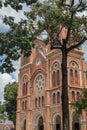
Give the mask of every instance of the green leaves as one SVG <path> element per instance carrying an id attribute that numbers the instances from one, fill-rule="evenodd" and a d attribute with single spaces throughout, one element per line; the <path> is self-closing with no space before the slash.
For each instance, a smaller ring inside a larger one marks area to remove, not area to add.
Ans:
<path id="1" fill-rule="evenodd" d="M 82 39 L 83 35 L 83 29 L 84 31 L 83 25 L 85 28 L 85 26 L 87 22 L 87 18 L 85 16 L 84 18 L 79 15 L 77 15 L 79 7 L 81 10 L 82 8 L 81 12 L 87 9 L 86 3 L 80 3 L 76 4 L 72 2 L 68 4 L 67 4 L 63 1 L 54 0 L 56 1 L 47 0 L 49 1 L 44 1 L 43 3 L 39 3 L 39 2 L 36 3 L 31 6 L 31 10 L 28 14 L 27 12 L 28 20 L 28 21 L 32 21 L 32 23 L 35 23 L 37 28 L 36 31 L 39 33 L 36 35 L 40 35 L 45 30 L 50 38 L 51 45 L 52 44 L 57 44 L 58 46 L 58 43 L 62 45 L 62 41 L 59 40 L 60 34 L 61 36 L 62 29 L 66 28 L 68 33 L 66 39 L 67 43 L 71 44 L 71 43 L 80 41 Z M 85 8 L 86 9 L 83 9 L 83 5 L 85 6 Z M 71 32 L 73 36 L 71 39 Z M 85 18 L 85 22 L 84 20 Z"/>
<path id="2" fill-rule="evenodd" d="M 80 42 L 84 37 L 86 34 L 87 36 L 87 17 L 81 13 L 87 10 L 87 2 L 85 3 L 82 2 L 84 1 L 80 1 L 77 4 L 72 0 L 71 3 L 65 3 L 65 1 L 55 0 L 45 0 L 42 2 L 41 2 L 37 0 L 5 0 L 5 6 L 11 5 L 10 6 L 17 11 L 22 9 L 23 4 L 27 4 L 27 6 L 31 7 L 29 8 L 29 12 L 24 12 L 26 18 L 25 20 L 21 19 L 22 20 L 18 23 L 15 23 L 13 17 L 5 17 L 3 20 L 4 24 L 8 25 L 10 28 L 8 32 L 4 34 L 1 33 L 0 36 L 0 56 L 5 56 L 5 58 L 4 62 L 1 63 L 0 67 L 0 71 L 3 72 L 10 72 L 14 71 L 15 70 L 12 63 L 12 60 L 18 60 L 22 52 L 25 56 L 29 56 L 31 53 L 32 47 L 34 47 L 34 40 L 37 38 L 41 38 L 42 36 L 42 40 L 45 39 L 46 43 L 50 43 L 52 47 L 53 46 L 58 47 L 58 46 L 62 47 L 62 44 L 65 39 L 66 43 L 66 44 L 72 45 L 72 43 Z M 44 38 L 43 32 L 46 32 L 46 38 Z M 2 5 L 1 2 L 0 5 Z M 11 67 L 11 71 L 10 70 Z"/>
<path id="3" fill-rule="evenodd" d="M 27 27 L 27 23 L 26 20 L 21 20 L 21 22 L 17 24 L 17 23 L 14 22 L 14 18 L 10 17 L 5 17 L 4 19 L 4 23 L 9 25 L 10 26 L 10 30 L 6 33 L 5 34 L 1 33 L 0 36 L 0 56 L 4 57 L 3 58 L 3 61 L 1 61 L 0 68 L 0 72 L 7 72 L 9 73 L 14 71 L 16 69 L 13 66 L 12 61 L 15 60 L 15 61 L 18 60 L 22 52 L 25 56 L 29 56 L 31 53 L 32 48 L 34 45 L 32 41 L 34 41 L 31 39 L 33 39 L 34 35 L 33 36 L 33 38 L 31 33 L 29 35 L 29 31 Z"/>
<path id="4" fill-rule="evenodd" d="M 79 100 L 79 101 L 72 102 L 71 105 L 72 106 L 76 109 L 77 113 L 81 114 L 82 112 L 82 110 L 86 110 L 87 112 L 87 88 L 85 88 L 82 92 L 81 96 Z"/>
<path id="5" fill-rule="evenodd" d="M 9 5 L 14 9 L 17 11 L 22 10 L 23 4 L 24 3 L 28 4 L 26 5 L 31 5 L 37 1 L 38 0 L 5 0 L 4 5 L 5 6 L 7 7 Z"/>
<path id="6" fill-rule="evenodd" d="M 29 56 L 31 54 L 31 50 L 34 45 L 32 41 L 32 36 L 31 32 L 29 35 L 29 31 L 27 27 L 28 22 L 27 24 L 26 20 L 20 20 L 22 21 L 18 23 L 18 24 L 14 22 L 14 18 L 10 16 L 9 17 L 5 16 L 3 20 L 3 23 L 9 26 L 9 31 L 5 33 L 0 33 L 0 72 L 4 73 L 5 72 L 9 73 L 14 71 L 16 69 L 13 66 L 13 65 L 12 61 L 14 60 L 18 60 L 22 52 L 25 56 Z M 26 4 L 26 6 L 29 6 L 36 2 L 38 0 L 6 0 L 4 1 L 0 1 L 0 7 L 1 9 L 2 5 L 6 7 L 10 5 L 10 6 L 18 12 L 20 10 L 22 10 L 23 4 Z"/>
<path id="7" fill-rule="evenodd" d="M 14 125 L 16 122 L 16 113 L 17 99 L 17 94 L 18 84 L 15 82 L 14 81 L 11 85 L 11 83 L 7 84 L 4 90 L 4 95 L 5 103 L 4 101 L 5 107 L 5 109 L 8 114 L 9 119 L 13 121 Z"/>

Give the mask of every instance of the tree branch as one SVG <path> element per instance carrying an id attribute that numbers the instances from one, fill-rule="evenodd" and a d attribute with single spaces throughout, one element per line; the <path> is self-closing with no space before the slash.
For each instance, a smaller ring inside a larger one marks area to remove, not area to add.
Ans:
<path id="1" fill-rule="evenodd" d="M 62 47 L 58 46 L 51 46 L 50 49 L 60 49 L 61 51 Z"/>
<path id="2" fill-rule="evenodd" d="M 67 42 L 70 36 L 71 28 L 73 20 L 74 13 L 72 12 L 70 20 L 70 27 L 69 25 L 67 33 L 66 42 Z"/>
<path id="3" fill-rule="evenodd" d="M 84 37 L 80 42 L 76 44 L 71 46 L 68 48 L 67 49 L 67 53 L 76 48 L 82 45 L 87 39 L 87 37 Z"/>

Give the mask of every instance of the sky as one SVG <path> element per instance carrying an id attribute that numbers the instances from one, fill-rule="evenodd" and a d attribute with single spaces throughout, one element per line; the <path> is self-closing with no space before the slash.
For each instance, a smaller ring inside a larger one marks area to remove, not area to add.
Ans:
<path id="1" fill-rule="evenodd" d="M 10 74 L 6 73 L 2 74 L 1 72 L 0 75 L 0 101 L 3 102 L 4 100 L 3 101 L 4 88 L 6 85 L 7 84 L 10 82 L 11 83 L 15 81 L 18 81 L 18 76 L 20 65 L 20 61 L 19 60 L 15 62 L 13 62 L 13 63 L 16 70 L 16 71 Z M 12 7 L 7 7 L 9 8 L 2 8 L 0 11 L 0 32 L 6 32 L 9 28 L 9 27 L 2 23 L 2 19 L 4 15 L 10 16 L 14 16 L 15 17 L 15 21 L 17 22 L 20 21 L 20 18 L 24 18 L 23 12 L 21 11 L 18 12 L 18 13 L 14 10 L 10 8 Z M 25 7 L 25 4 L 23 10 L 27 11 L 28 9 L 29 8 Z"/>
<path id="2" fill-rule="evenodd" d="M 20 65 L 20 61 L 15 61 L 17 62 L 13 62 L 14 66 L 16 69 L 16 71 L 11 74 L 6 74 L 8 73 L 1 74 L 0 72 L 0 101 L 4 102 L 3 101 L 3 99 L 4 89 L 5 85 L 9 83 L 9 82 L 13 83 L 11 82 L 18 81 L 18 76 Z M 0 32 L 6 32 L 4 31 L 8 30 L 9 27 L 2 23 L 2 19 L 5 14 L 9 16 L 14 16 L 15 17 L 15 21 L 17 22 L 20 21 L 20 18 L 24 18 L 23 12 L 21 11 L 18 12 L 18 13 L 9 7 L 7 8 L 2 8 L 0 11 Z M 81 48 L 83 48 L 84 56 L 85 60 L 87 60 L 87 43 L 85 43 L 83 47 Z M 27 11 L 29 8 L 27 8 L 24 4 L 24 6 L 23 10 Z"/>

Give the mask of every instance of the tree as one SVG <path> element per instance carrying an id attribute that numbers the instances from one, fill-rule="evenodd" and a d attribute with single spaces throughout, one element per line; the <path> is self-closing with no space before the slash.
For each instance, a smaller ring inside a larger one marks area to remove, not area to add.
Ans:
<path id="1" fill-rule="evenodd" d="M 62 94 L 62 116 L 63 130 L 70 130 L 69 121 L 69 112 L 68 93 L 68 88 L 67 69 L 67 55 L 74 49 L 78 47 L 84 43 L 87 39 L 86 33 L 87 31 L 87 17 L 81 13 L 84 12 L 87 8 L 87 2 L 82 0 L 79 0 L 77 3 L 75 0 L 71 0 L 69 3 L 64 1 L 57 0 L 53 1 L 52 0 L 48 0 L 46 1 L 42 2 L 44 3 L 37 2 L 31 6 L 31 9 L 29 13 L 25 13 L 26 17 L 27 17 L 28 25 L 27 29 L 29 30 L 30 37 L 30 39 L 32 35 L 33 40 L 35 36 L 36 36 L 40 37 L 42 33 L 43 34 L 46 33 L 47 38 L 45 39 L 45 43 L 50 43 L 51 47 L 51 49 L 60 49 L 62 53 Z M 64 31 L 65 33 L 65 35 L 61 35 L 63 34 Z"/>
<path id="2" fill-rule="evenodd" d="M 6 113 L 5 112 L 5 105 L 0 102 L 0 123 L 2 123 L 7 117 Z"/>
<path id="3" fill-rule="evenodd" d="M 71 103 L 72 107 L 74 107 L 75 108 L 77 113 L 80 114 L 82 114 L 82 110 L 83 110 L 87 111 L 87 88 L 85 88 L 82 92 L 82 93 L 79 98 L 79 100 Z"/>
<path id="4" fill-rule="evenodd" d="M 29 40 L 28 40 L 29 38 L 28 33 L 26 29 L 26 25 L 25 25 L 24 21 L 22 21 L 19 23 L 18 24 L 14 22 L 14 18 L 9 16 L 10 17 L 5 16 L 3 19 L 3 23 L 7 25 L 9 25 L 9 29 L 6 33 L 0 32 L 0 72 L 4 73 L 5 72 L 9 73 L 15 71 L 15 69 L 12 62 L 14 59 L 14 61 L 18 60 L 21 55 L 21 53 L 24 53 L 25 55 L 29 55 L 31 51 L 31 45 Z M 22 10 L 23 4 L 26 3 L 26 6 L 29 6 L 36 2 L 38 0 L 5 0 L 1 0 L 0 3 L 0 8 L 1 10 L 3 6 L 6 7 L 9 5 L 18 12 L 20 10 Z"/>
<path id="5" fill-rule="evenodd" d="M 16 114 L 17 100 L 17 94 L 18 84 L 15 82 L 7 84 L 4 90 L 4 97 L 5 101 L 4 104 L 4 109 L 7 113 L 8 114 L 8 118 L 12 121 L 13 121 L 14 125 L 16 124 Z"/>
<path id="6" fill-rule="evenodd" d="M 29 12 L 26 12 L 25 15 L 27 19 L 21 21 L 17 24 L 12 21 L 14 21 L 11 17 L 7 18 L 7 16 L 4 20 L 4 22 L 10 26 L 11 28 L 9 32 L 5 35 L 6 38 L 4 38 L 6 40 L 7 37 L 8 37 L 7 41 L 4 41 L 1 39 L 3 44 L 8 41 L 11 43 L 7 44 L 11 46 L 15 49 L 15 48 L 18 49 L 17 53 L 22 52 L 26 55 L 30 54 L 32 46 L 34 41 L 37 37 L 40 38 L 45 32 L 46 36 L 45 43 L 49 43 L 51 47 L 51 49 L 60 49 L 62 53 L 62 99 L 62 116 L 63 130 L 70 130 L 69 125 L 69 113 L 68 94 L 68 88 L 67 69 L 67 57 L 68 53 L 72 51 L 73 49 L 78 47 L 84 43 L 87 39 L 87 19 L 85 15 L 83 13 L 87 8 L 87 2 L 83 0 L 75 1 L 77 0 L 70 0 L 68 3 L 68 0 L 65 3 L 65 0 L 43 0 L 45 1 L 41 3 L 40 0 L 38 3 L 38 1 L 31 5 L 30 8 Z M 64 34 L 65 31 L 65 35 L 61 35 Z M 6 53 L 7 55 L 7 51 L 8 51 L 7 49 Z M 11 62 L 9 60 L 9 59 L 7 61 Z M 6 67 L 7 66 L 3 67 L 6 68 Z M 20 37 L 21 35 L 21 39 Z"/>

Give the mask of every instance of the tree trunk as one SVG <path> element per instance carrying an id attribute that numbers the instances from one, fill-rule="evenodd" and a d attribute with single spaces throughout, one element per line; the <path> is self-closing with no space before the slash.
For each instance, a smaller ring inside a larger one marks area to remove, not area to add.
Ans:
<path id="1" fill-rule="evenodd" d="M 66 43 L 64 40 L 62 48 L 62 116 L 63 130 L 70 130 L 69 127 L 69 110 L 68 95 L 68 79 L 67 75 L 68 77 L 67 72 L 67 52 L 66 47 Z"/>

